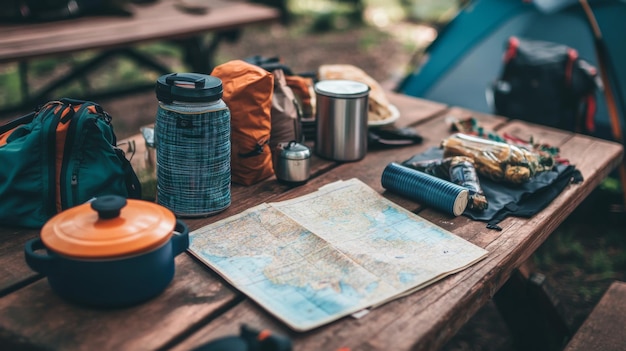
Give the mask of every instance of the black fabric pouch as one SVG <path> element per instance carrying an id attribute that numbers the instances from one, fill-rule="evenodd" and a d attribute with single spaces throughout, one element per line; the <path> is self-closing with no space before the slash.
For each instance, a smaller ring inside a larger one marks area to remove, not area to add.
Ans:
<path id="1" fill-rule="evenodd" d="M 387 148 L 403 146 L 416 144 L 420 144 L 423 140 L 422 136 L 417 133 L 414 129 L 409 127 L 399 128 L 395 128 L 369 128 L 368 133 L 368 147 L 372 149 L 381 148 Z"/>
<path id="2" fill-rule="evenodd" d="M 583 180 L 582 174 L 574 166 L 559 164 L 553 170 L 536 174 L 530 181 L 520 184 L 499 183 L 479 175 L 479 180 L 483 191 L 488 201 L 488 208 L 483 211 L 466 209 L 463 215 L 475 220 L 487 222 L 487 228 L 501 230 L 498 224 L 508 216 L 531 217 L 544 208 L 571 183 L 577 183 Z M 443 150 L 439 148 L 431 148 L 425 152 L 415 155 L 402 163 L 408 167 L 417 161 L 439 159 L 443 157 Z"/>

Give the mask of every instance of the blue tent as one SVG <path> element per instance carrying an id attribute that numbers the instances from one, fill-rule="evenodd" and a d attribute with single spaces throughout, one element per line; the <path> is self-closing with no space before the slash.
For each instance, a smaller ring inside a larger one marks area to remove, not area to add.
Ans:
<path id="1" fill-rule="evenodd" d="M 420 64 L 400 84 L 396 91 L 409 95 L 424 98 L 481 112 L 494 113 L 489 101 L 488 87 L 500 74 L 503 63 L 502 59 L 506 42 L 513 35 L 524 38 L 562 43 L 576 49 L 581 57 L 598 68 L 593 32 L 581 6 L 576 0 L 477 0 L 469 2 L 439 34 L 437 38 L 426 50 Z M 623 87 L 619 99 L 625 102 L 626 76 L 626 2 L 617 0 L 589 0 L 603 36 L 613 67 L 612 79 Z M 597 136 L 608 139 L 612 138 L 608 109 L 604 95 L 600 92 L 597 97 L 598 106 L 596 116 Z"/>

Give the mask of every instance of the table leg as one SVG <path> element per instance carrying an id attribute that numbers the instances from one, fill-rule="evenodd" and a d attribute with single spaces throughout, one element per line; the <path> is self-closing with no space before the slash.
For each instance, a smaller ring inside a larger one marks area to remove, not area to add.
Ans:
<path id="1" fill-rule="evenodd" d="M 83 79 L 90 72 L 114 56 L 122 55 L 133 60 L 141 66 L 149 68 L 162 74 L 171 73 L 171 69 L 161 64 L 152 58 L 137 51 L 132 48 L 119 48 L 105 51 L 101 53 L 45 86 L 34 93 L 30 91 L 28 80 L 28 65 L 26 61 L 19 61 L 19 73 L 21 84 L 20 90 L 21 96 L 20 103 L 14 106 L 6 108 L 0 108 L 0 114 L 31 110 L 38 105 L 48 101 L 55 90 L 77 79 Z M 193 72 L 209 74 L 215 65 L 215 55 L 220 43 L 225 40 L 231 42 L 237 41 L 241 35 L 240 28 L 213 33 L 211 40 L 205 43 L 204 36 L 198 36 L 174 42 L 182 47 L 185 63 L 189 65 Z M 76 96 L 77 99 L 92 99 L 122 94 L 151 88 L 153 83 L 139 87 L 124 88 L 101 93 L 89 93 L 84 96 Z"/>
<path id="2" fill-rule="evenodd" d="M 572 334 L 563 317 L 562 307 L 555 295 L 551 292 L 544 275 L 536 273 L 528 274 L 522 270 L 516 270 L 493 298 L 498 310 L 513 336 L 516 349 L 521 350 L 555 351 L 562 349 Z"/>
<path id="3" fill-rule="evenodd" d="M 206 42 L 204 37 L 198 36 L 178 41 L 176 43 L 182 47 L 184 54 L 184 62 L 196 73 L 210 74 L 215 66 L 215 56 L 220 43 L 224 40 L 231 42 L 236 42 L 241 35 L 241 29 L 233 29 L 235 30 L 223 31 L 213 34 L 208 43 Z"/>
<path id="4" fill-rule="evenodd" d="M 162 74 L 170 73 L 171 69 L 161 64 L 155 60 L 131 48 L 120 48 L 105 51 L 78 66 L 62 76 L 54 80 L 36 92 L 31 92 L 29 88 L 28 79 L 28 67 L 27 62 L 23 61 L 19 62 L 19 72 L 21 84 L 21 100 L 18 105 L 0 110 L 0 114 L 21 111 L 27 111 L 31 110 L 40 104 L 47 102 L 51 97 L 54 91 L 70 83 L 75 80 L 82 80 L 91 72 L 115 56 L 125 56 L 136 62 L 138 65 L 149 68 Z M 74 97 L 78 99 L 94 99 L 94 98 L 126 93 L 137 90 L 145 90 L 146 87 L 152 88 L 155 83 L 150 83 L 149 85 L 136 88 L 129 88 L 127 87 L 103 93 L 95 93 L 89 92 L 84 96 Z"/>

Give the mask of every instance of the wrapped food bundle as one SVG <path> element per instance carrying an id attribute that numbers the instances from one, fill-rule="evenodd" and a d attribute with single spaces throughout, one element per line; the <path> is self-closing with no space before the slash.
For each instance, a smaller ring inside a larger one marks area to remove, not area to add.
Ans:
<path id="1" fill-rule="evenodd" d="M 465 156 L 472 159 L 478 173 L 495 181 L 500 181 L 518 184 L 526 182 L 532 178 L 537 172 L 547 171 L 552 169 L 555 163 L 553 158 L 549 155 L 533 152 L 521 147 L 506 143 L 494 141 L 459 133 L 457 133 L 443 140 L 442 145 L 444 152 L 444 157 L 459 156 Z"/>
<path id="2" fill-rule="evenodd" d="M 469 189 L 469 195 L 468 208 L 481 211 L 487 209 L 488 203 L 480 184 L 474 165 L 473 161 L 470 157 L 462 156 L 454 156 L 441 159 L 437 159 L 405 163 L 404 165 L 409 167 L 451 182 Z"/>

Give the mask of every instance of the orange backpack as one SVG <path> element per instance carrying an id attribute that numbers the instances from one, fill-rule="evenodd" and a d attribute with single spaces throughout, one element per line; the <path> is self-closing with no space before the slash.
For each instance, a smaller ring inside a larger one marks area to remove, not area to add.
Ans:
<path id="1" fill-rule="evenodd" d="M 271 128 L 271 114 L 274 80 L 273 75 L 262 68 L 240 60 L 233 60 L 215 67 L 211 74 L 222 80 L 224 92 L 223 99 L 231 111 L 231 172 L 232 182 L 247 185 L 251 185 L 274 175 L 271 152 L 269 144 Z"/>

